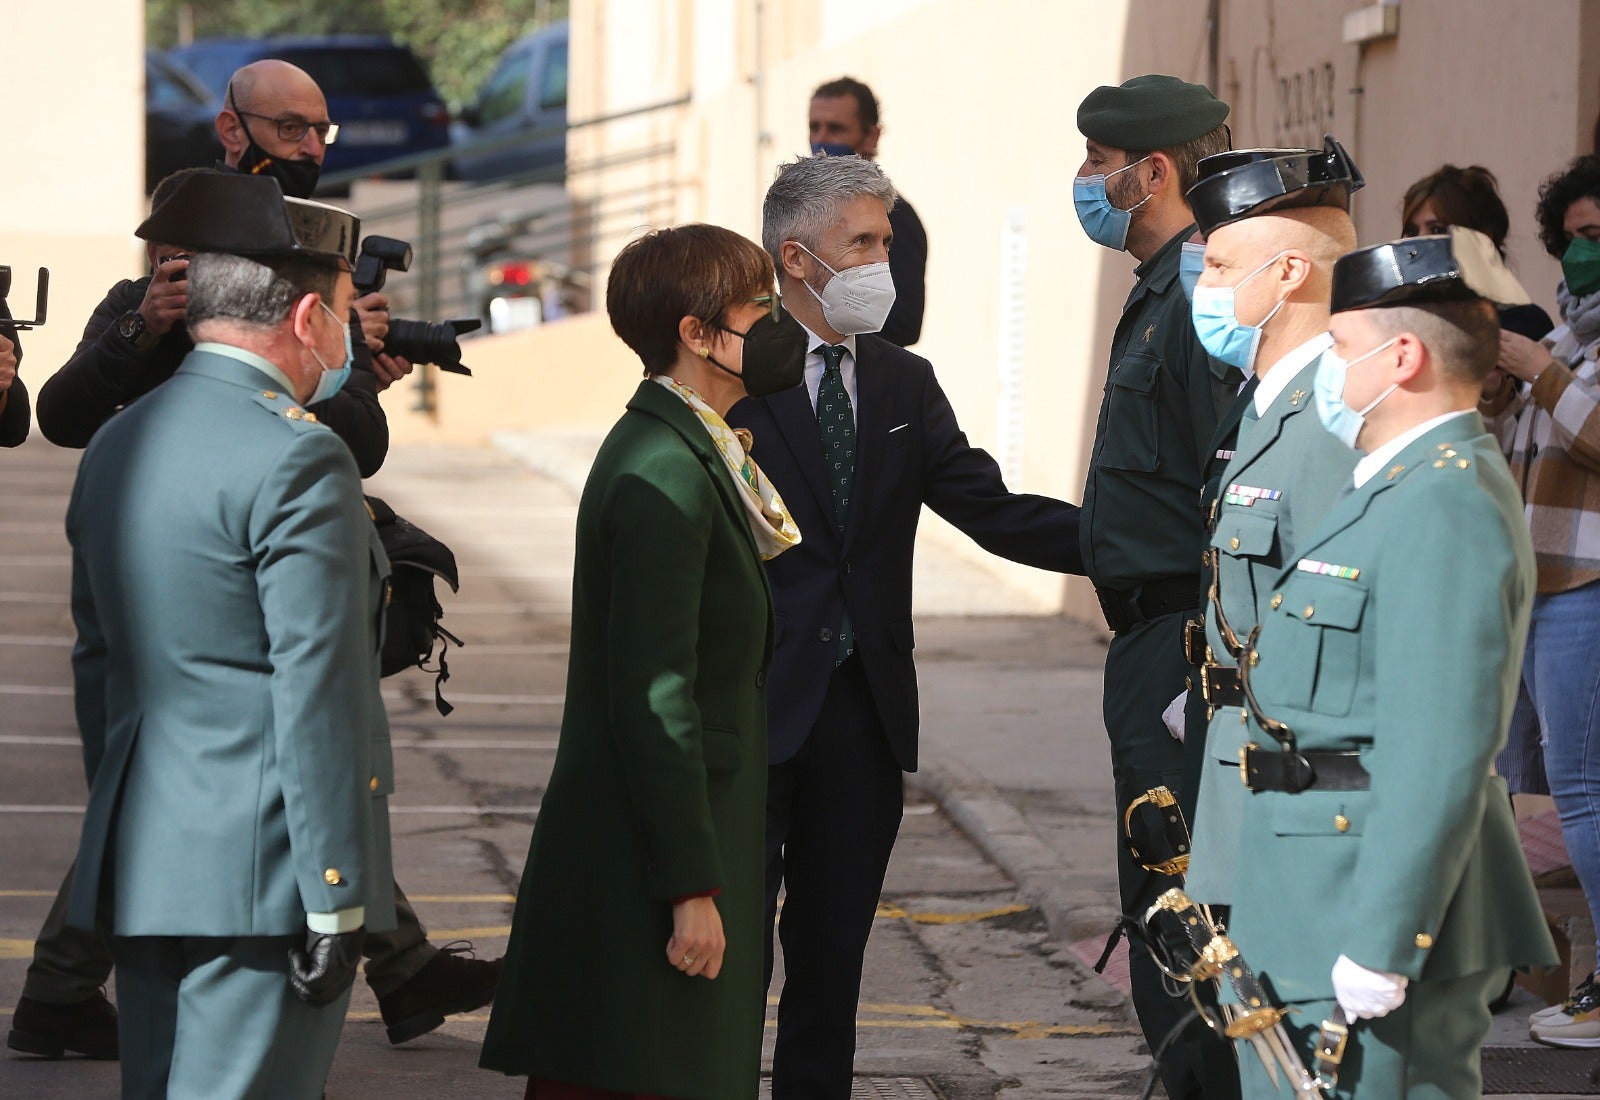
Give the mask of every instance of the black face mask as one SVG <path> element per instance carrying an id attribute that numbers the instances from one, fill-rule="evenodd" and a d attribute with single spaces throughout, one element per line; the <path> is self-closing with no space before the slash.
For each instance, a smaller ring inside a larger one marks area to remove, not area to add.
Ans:
<path id="1" fill-rule="evenodd" d="M 742 373 L 733 371 L 707 355 L 708 361 L 729 374 L 741 379 L 746 393 L 753 398 L 761 398 L 801 385 L 804 380 L 804 367 L 807 345 L 805 329 L 784 309 L 780 308 L 777 321 L 769 314 L 763 316 L 742 333 L 721 325 L 715 326 L 744 339 Z"/>
<path id="2" fill-rule="evenodd" d="M 267 176 L 276 179 L 285 196 L 301 199 L 310 199 L 320 178 L 320 165 L 313 159 L 283 159 L 272 156 L 257 144 L 243 115 L 239 112 L 230 87 L 228 95 L 230 107 L 239 118 L 240 124 L 247 136 L 248 144 L 242 156 L 237 170 L 242 173 Z"/>

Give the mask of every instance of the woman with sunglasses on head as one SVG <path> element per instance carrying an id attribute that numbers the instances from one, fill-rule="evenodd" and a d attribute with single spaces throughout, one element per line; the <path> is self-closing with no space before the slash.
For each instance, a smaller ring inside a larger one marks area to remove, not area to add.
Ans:
<path id="1" fill-rule="evenodd" d="M 766 774 L 765 679 L 773 645 L 772 604 L 762 562 L 797 544 L 800 536 L 780 497 L 748 455 L 751 440 L 723 420 L 735 401 L 798 385 L 803 379 L 805 333 L 776 300 L 773 263 L 758 245 L 714 225 L 690 225 L 651 232 L 622 249 L 608 278 L 607 307 L 614 330 L 643 361 L 646 377 L 598 453 L 579 505 L 566 706 L 556 759 L 535 828 L 481 1064 L 530 1079 L 526 1097 L 543 1100 L 643 1097 L 743 1100 L 757 1095 L 764 1014 L 762 927 Z"/>

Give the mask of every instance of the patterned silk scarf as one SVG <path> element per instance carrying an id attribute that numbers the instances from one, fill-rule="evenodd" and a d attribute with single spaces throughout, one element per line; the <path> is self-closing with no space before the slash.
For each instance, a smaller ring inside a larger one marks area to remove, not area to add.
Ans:
<path id="1" fill-rule="evenodd" d="M 652 375 L 653 379 L 681 398 L 698 417 L 731 470 L 745 508 L 748 522 L 762 560 L 770 560 L 800 542 L 801 534 L 778 492 L 748 454 L 753 442 L 748 430 L 731 428 L 694 390 L 665 375 Z"/>

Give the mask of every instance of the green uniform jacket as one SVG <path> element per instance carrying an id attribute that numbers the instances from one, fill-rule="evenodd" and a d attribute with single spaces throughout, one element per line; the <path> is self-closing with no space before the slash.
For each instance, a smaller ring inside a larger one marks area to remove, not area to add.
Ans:
<path id="1" fill-rule="evenodd" d="M 1273 584 L 1287 560 L 1292 562 L 1296 541 L 1312 531 L 1349 484 L 1358 454 L 1324 429 L 1315 410 L 1313 386 L 1321 355 L 1302 368 L 1259 417 L 1252 404 L 1243 417 L 1233 458 L 1228 462 L 1219 490 L 1212 545 L 1218 552 L 1218 592 L 1226 622 L 1241 643 L 1266 616 Z M 1209 721 L 1194 824 L 1193 852 L 1184 887 L 1189 896 L 1208 905 L 1230 903 L 1240 820 L 1247 791 L 1238 776 L 1238 751 L 1250 736 L 1240 707 L 1218 708 Z M 1235 663 L 1221 633 L 1215 609 L 1207 603 L 1207 643 L 1216 662 L 1230 667 Z"/>
<path id="2" fill-rule="evenodd" d="M 394 775 L 378 670 L 387 561 L 362 499 L 355 462 L 338 436 L 309 417 L 269 376 L 232 357 L 193 351 L 170 380 L 106 422 L 84 453 L 66 518 L 73 553 L 72 612 L 78 635 L 73 657 L 77 716 L 90 788 L 68 919 L 90 928 L 98 915 L 119 936 L 276 936 L 304 932 L 306 915 L 364 906 L 369 930 L 394 928 L 387 806 Z"/>
<path id="3" fill-rule="evenodd" d="M 1259 792 L 1246 799 L 1230 931 L 1242 954 L 1286 1002 L 1332 998 L 1331 967 L 1341 953 L 1365 967 L 1433 981 L 1504 967 L 1554 963 L 1556 956 L 1521 849 L 1504 782 L 1490 773 L 1514 702 L 1534 588 L 1533 557 L 1520 499 L 1498 446 L 1474 412 L 1439 424 L 1402 449 L 1387 467 L 1335 505 L 1275 581 L 1251 682 L 1264 712 L 1294 728 L 1301 750 L 1359 750 L 1372 781 L 1368 791 Z"/>
<path id="4" fill-rule="evenodd" d="M 597 454 L 579 506 L 566 706 L 555 765 L 536 823 L 482 1059 L 486 1068 L 624 1092 L 710 1100 L 753 1098 L 757 1091 L 763 1025 L 763 831 L 766 779 L 765 678 L 772 651 L 772 606 L 764 570 L 727 465 L 694 412 L 661 384 L 645 381 Z M 714 889 L 727 941 L 723 970 L 716 980 L 685 976 L 668 963 L 672 899 Z"/>
<path id="5" fill-rule="evenodd" d="M 1136 269 L 1137 283 L 1127 299 L 1113 339 L 1109 367 L 1081 511 L 1080 542 L 1087 574 L 1096 586 L 1127 590 L 1158 579 L 1198 576 L 1205 534 L 1199 501 L 1215 429 L 1243 379 L 1238 369 L 1210 358 L 1199 343 L 1178 275 L 1181 246 L 1195 231 L 1191 224 Z"/>

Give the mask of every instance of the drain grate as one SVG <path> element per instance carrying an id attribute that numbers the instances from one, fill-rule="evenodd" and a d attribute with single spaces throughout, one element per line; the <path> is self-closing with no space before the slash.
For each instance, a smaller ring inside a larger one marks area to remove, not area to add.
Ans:
<path id="1" fill-rule="evenodd" d="M 877 1077 L 855 1076 L 852 1083 L 851 1100 L 943 1100 L 942 1095 L 929 1079 L 911 1077 Z M 761 1100 L 771 1100 L 771 1078 L 762 1076 L 759 1093 Z"/>
<path id="2" fill-rule="evenodd" d="M 1524 1094 L 1561 1094 L 1600 1095 L 1600 1051 L 1559 1049 L 1542 1047 L 1485 1047 L 1482 1053 L 1482 1072 L 1485 1095 Z"/>

